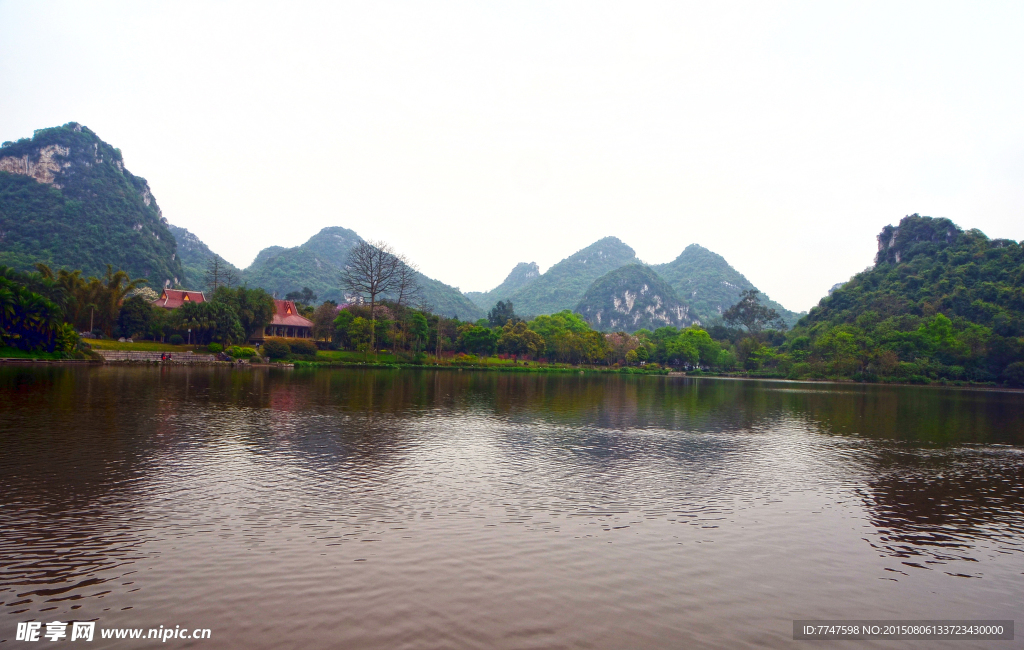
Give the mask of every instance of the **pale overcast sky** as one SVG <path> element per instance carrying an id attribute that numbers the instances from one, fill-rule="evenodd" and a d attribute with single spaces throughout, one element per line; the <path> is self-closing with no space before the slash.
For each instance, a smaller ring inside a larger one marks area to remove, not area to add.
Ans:
<path id="1" fill-rule="evenodd" d="M 414 259 L 426 274 L 465 290 L 490 290 L 520 261 L 536 261 L 543 269 L 607 234 L 620 237 L 650 264 L 670 261 L 692 242 L 721 254 L 763 291 L 793 310 L 809 309 L 834 284 L 871 264 L 880 228 L 910 213 L 949 217 L 964 228 L 978 227 L 992 237 L 1024 238 L 1024 3 L 778 2 L 590 2 L 128 3 L 0 1 L 0 140 L 31 136 L 32 130 L 78 120 L 123 151 L 127 169 L 148 179 L 166 218 L 192 231 L 229 260 L 244 268 L 266 245 L 298 245 L 325 226 L 345 226 L 368 238 L 387 240 Z"/>

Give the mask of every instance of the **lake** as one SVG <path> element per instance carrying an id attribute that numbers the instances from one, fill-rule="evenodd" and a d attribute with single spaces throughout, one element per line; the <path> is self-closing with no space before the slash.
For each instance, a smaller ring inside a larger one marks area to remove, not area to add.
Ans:
<path id="1" fill-rule="evenodd" d="M 428 371 L 312 370 L 102 366 L 4 366 L 0 375 L 0 639 L 14 645 L 17 622 L 94 621 L 103 628 L 208 628 L 210 640 L 171 639 L 161 646 L 224 648 L 549 648 L 936 647 L 936 641 L 795 642 L 793 619 L 1014 619 L 1024 600 L 1024 394 L 1019 392 L 649 376 Z M 1019 642 L 957 641 L 939 647 L 1020 647 Z M 86 647 L 143 647 L 146 642 L 103 639 Z"/>

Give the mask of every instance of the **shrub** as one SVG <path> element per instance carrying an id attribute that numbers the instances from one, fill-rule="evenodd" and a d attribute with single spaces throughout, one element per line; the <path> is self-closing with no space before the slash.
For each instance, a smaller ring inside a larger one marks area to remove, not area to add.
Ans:
<path id="1" fill-rule="evenodd" d="M 265 342 L 262 347 L 262 351 L 264 355 L 272 359 L 282 359 L 287 357 L 290 353 L 290 349 L 288 345 L 281 341 L 270 339 Z"/>
<path id="2" fill-rule="evenodd" d="M 294 341 L 289 344 L 292 353 L 299 355 L 310 356 L 316 356 L 318 349 L 315 343 L 310 340 L 297 340 L 299 341 Z"/>
<path id="3" fill-rule="evenodd" d="M 1012 385 L 1019 386 L 1024 385 L 1024 362 L 1015 362 L 1008 365 L 1004 370 L 1003 375 L 1008 383 Z"/>
<path id="4" fill-rule="evenodd" d="M 224 349 L 222 345 L 218 343 L 210 343 L 207 348 L 210 353 L 216 354 L 222 352 Z"/>
<path id="5" fill-rule="evenodd" d="M 227 349 L 227 354 L 232 357 L 237 358 L 243 358 L 247 359 L 256 356 L 256 350 L 250 347 L 241 347 L 236 345 Z"/>
<path id="6" fill-rule="evenodd" d="M 182 336 L 178 334 L 172 334 L 169 339 L 169 343 L 173 345 L 181 345 L 185 342 Z"/>
<path id="7" fill-rule="evenodd" d="M 799 379 L 811 375 L 813 371 L 812 364 L 805 362 L 799 362 L 793 364 L 789 371 L 788 376 L 789 379 Z"/>

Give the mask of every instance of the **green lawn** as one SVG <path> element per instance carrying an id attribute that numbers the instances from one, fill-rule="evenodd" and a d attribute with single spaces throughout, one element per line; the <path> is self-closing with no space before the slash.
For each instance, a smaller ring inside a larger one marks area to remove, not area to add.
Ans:
<path id="1" fill-rule="evenodd" d="M 363 352 L 339 350 L 327 351 L 322 350 L 317 353 L 316 361 L 355 363 L 396 363 L 396 358 L 393 354 L 387 353 L 377 353 L 375 362 L 373 353 L 364 354 Z"/>
<path id="2" fill-rule="evenodd" d="M 138 351 L 153 351 L 160 352 L 165 351 L 180 352 L 178 353 L 189 351 L 207 353 L 206 346 L 173 345 L 168 343 L 164 343 L 151 341 L 142 341 L 130 343 L 122 343 L 115 340 L 101 339 L 82 339 L 94 349 L 101 350 Z"/>

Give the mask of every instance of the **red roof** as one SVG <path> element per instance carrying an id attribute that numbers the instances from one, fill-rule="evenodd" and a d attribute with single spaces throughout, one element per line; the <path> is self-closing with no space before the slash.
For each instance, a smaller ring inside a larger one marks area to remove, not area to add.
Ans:
<path id="1" fill-rule="evenodd" d="M 206 300 L 203 292 L 197 291 L 176 290 L 172 289 L 166 289 L 161 292 L 160 298 L 152 302 L 153 305 L 170 309 L 175 309 L 180 307 L 187 302 L 204 303 Z"/>
<path id="2" fill-rule="evenodd" d="M 301 316 L 300 316 L 294 302 L 285 300 L 280 300 L 274 299 L 276 309 L 270 324 L 272 325 L 298 327 L 313 327 L 313 322 Z"/>

